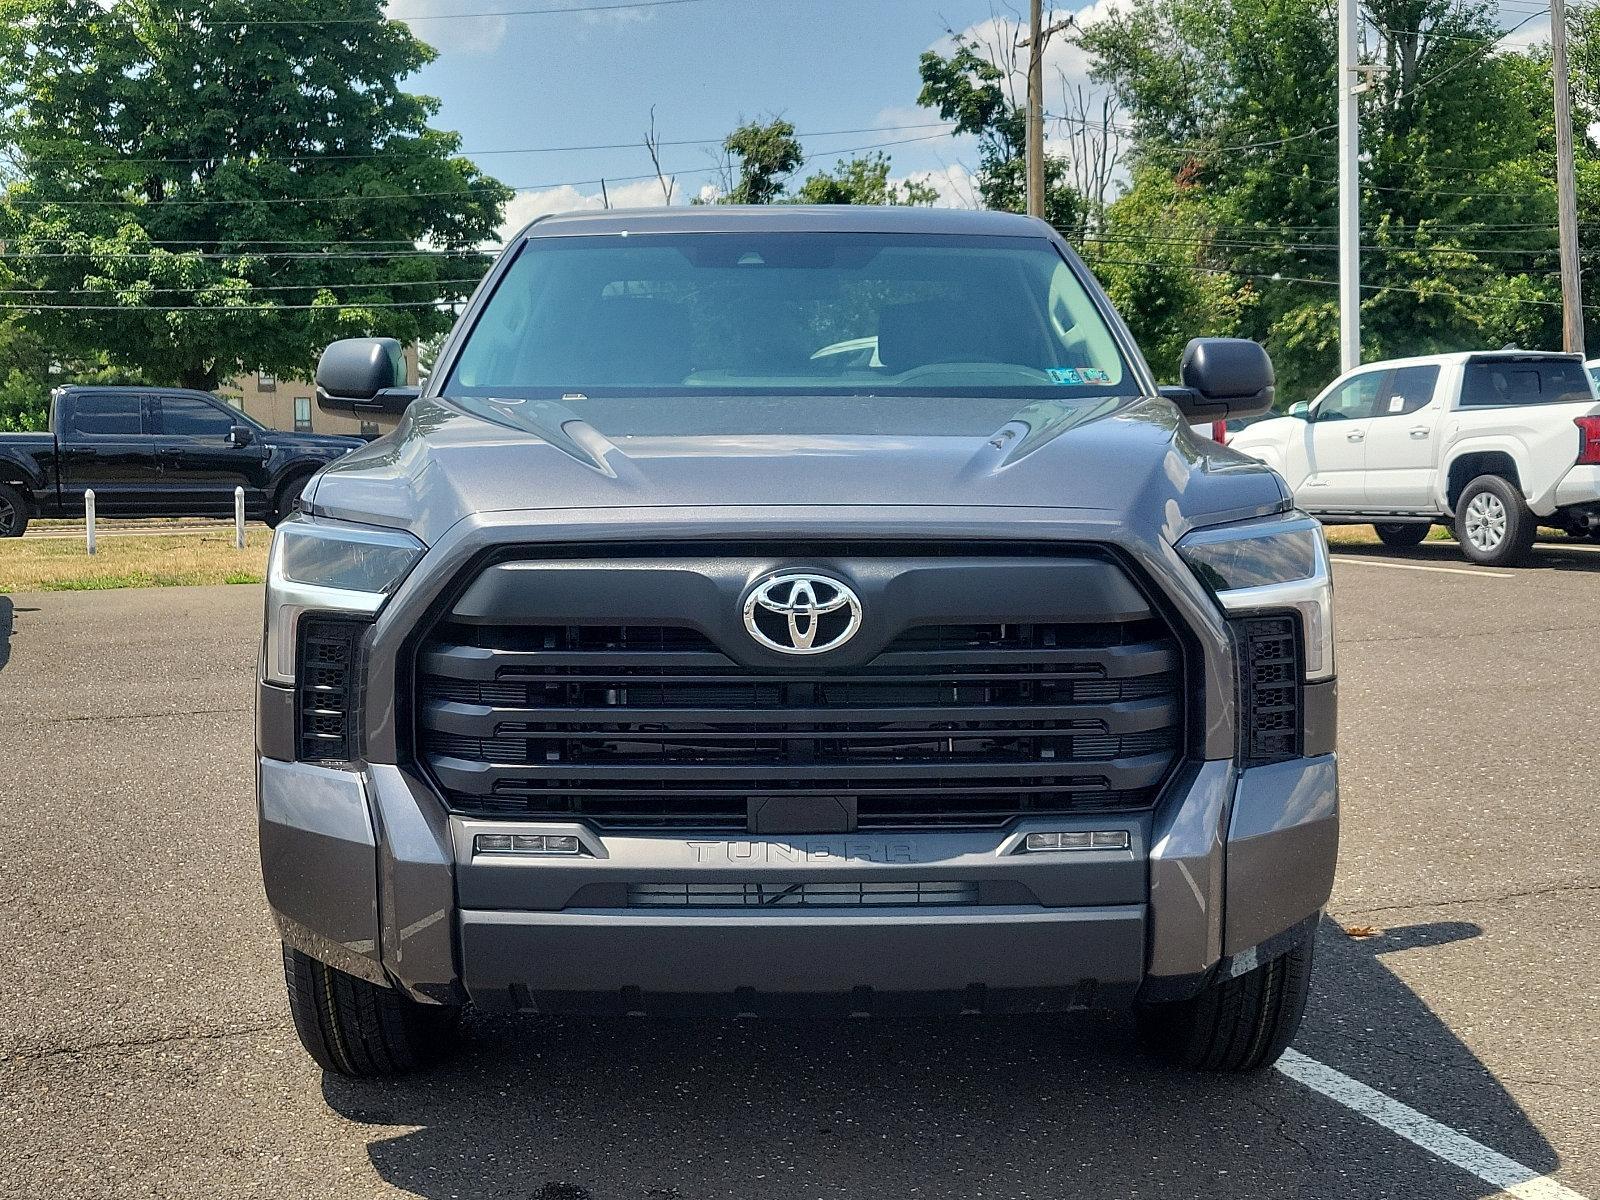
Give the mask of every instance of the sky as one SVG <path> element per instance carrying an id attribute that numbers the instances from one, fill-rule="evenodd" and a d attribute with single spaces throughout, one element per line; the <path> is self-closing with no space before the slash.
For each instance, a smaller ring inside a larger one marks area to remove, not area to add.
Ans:
<path id="1" fill-rule="evenodd" d="M 461 133 L 463 149 L 484 170 L 519 191 L 506 212 L 505 234 L 543 213 L 602 205 L 601 177 L 613 207 L 661 203 L 664 198 L 643 142 L 653 109 L 663 168 L 675 181 L 674 202 L 682 203 L 716 181 L 717 143 L 742 121 L 782 116 L 794 124 L 809 160 L 797 178 L 876 147 L 891 156 L 893 179 L 923 179 L 936 186 L 943 204 L 976 207 L 971 171 L 977 166 L 974 139 L 952 137 L 935 111 L 917 107 L 919 55 L 927 50 L 949 51 L 952 31 L 1006 43 L 1026 12 L 1023 0 L 507 0 L 387 0 L 387 9 L 439 53 L 407 86 L 441 101 L 434 125 Z M 1061 112 L 1062 82 L 1088 84 L 1086 58 L 1068 37 L 1053 39 L 1046 56 L 1046 109 Z M 1548 38 L 1548 24 L 1530 0 L 1513 0 L 1501 9 L 1508 45 L 1517 48 Z M 1124 0 L 1098 0 L 1046 12 L 1046 24 L 1071 16 L 1080 27 L 1091 24 Z"/>
<path id="2" fill-rule="evenodd" d="M 714 181 L 717 143 L 741 121 L 779 115 L 794 124 L 810 160 L 802 174 L 826 167 L 860 149 L 886 143 L 894 178 L 928 178 L 948 204 L 975 205 L 969 173 L 977 164 L 973 139 L 952 138 L 935 111 L 917 107 L 918 56 L 929 48 L 948 49 L 949 30 L 991 32 L 995 14 L 1007 21 L 1026 9 L 992 8 L 988 0 L 700 0 L 601 12 L 479 17 L 460 14 L 618 2 L 614 0 L 389 0 L 389 14 L 413 19 L 411 29 L 439 53 L 407 86 L 441 100 L 435 125 L 460 132 L 467 155 L 503 183 L 522 189 L 507 211 L 512 229 L 543 212 L 600 205 L 602 176 L 613 206 L 661 203 L 662 193 L 643 143 L 652 105 L 662 142 L 704 140 L 704 144 L 661 147 L 662 166 L 676 177 L 675 197 L 680 203 Z M 1083 79 L 1082 54 L 1059 38 L 1047 57 L 1046 104 L 1059 92 L 1054 67 Z M 622 143 L 619 148 L 541 153 L 483 153 L 493 151 Z M 1080 9 L 1085 20 L 1112 0 Z"/>

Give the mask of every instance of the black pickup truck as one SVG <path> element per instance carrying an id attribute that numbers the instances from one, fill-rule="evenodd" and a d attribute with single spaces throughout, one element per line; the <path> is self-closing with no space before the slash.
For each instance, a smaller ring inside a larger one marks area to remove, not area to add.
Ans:
<path id="1" fill-rule="evenodd" d="M 223 516 L 233 513 L 235 488 L 243 486 L 247 516 L 275 523 L 291 506 L 311 474 L 364 443 L 359 438 L 284 432 L 270 429 L 209 394 L 185 389 L 69 386 L 53 392 L 49 433 L 0 434 L 0 537 L 22 535 L 31 516 L 75 516 L 83 513 L 86 490 L 94 490 L 98 514 L 120 517 Z"/>

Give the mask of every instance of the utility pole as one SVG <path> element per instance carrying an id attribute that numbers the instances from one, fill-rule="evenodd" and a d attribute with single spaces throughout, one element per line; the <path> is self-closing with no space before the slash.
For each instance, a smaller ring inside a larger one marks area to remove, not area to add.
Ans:
<path id="1" fill-rule="evenodd" d="M 1551 0 L 1551 38 L 1556 144 L 1556 169 L 1561 277 L 1564 321 L 1563 348 L 1569 352 L 1584 354 L 1584 324 L 1580 285 L 1573 141 L 1566 39 L 1565 0 Z"/>
<path id="2" fill-rule="evenodd" d="M 1042 27 L 1042 0 L 1030 0 L 1029 37 L 1019 45 L 1028 49 L 1025 150 L 1026 186 L 1026 210 L 1029 215 L 1043 218 L 1045 213 L 1044 112 L 1043 87 L 1043 56 L 1049 38 L 1056 33 L 1066 30 L 1073 22 L 1070 16 L 1054 23 L 1048 28 Z"/>
<path id="3" fill-rule="evenodd" d="M 1025 161 L 1026 167 L 1026 207 L 1029 216 L 1044 217 L 1043 108 L 1042 64 L 1043 54 L 1042 17 L 1042 0 L 1030 0 L 1029 60 L 1028 64 Z"/>
<path id="4" fill-rule="evenodd" d="M 1339 54 L 1338 59 L 1339 237 L 1340 355 L 1342 374 L 1361 364 L 1360 332 L 1360 225 L 1359 128 L 1358 94 L 1366 88 L 1358 85 L 1358 0 L 1339 0 L 1338 19 Z"/>

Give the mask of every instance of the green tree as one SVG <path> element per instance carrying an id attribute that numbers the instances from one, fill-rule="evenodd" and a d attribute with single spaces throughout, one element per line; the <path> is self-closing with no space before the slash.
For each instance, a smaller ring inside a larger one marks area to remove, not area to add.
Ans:
<path id="1" fill-rule="evenodd" d="M 0 143 L 17 174 L 0 208 L 0 232 L 15 272 L 12 297 L 41 307 L 24 315 L 27 327 L 63 361 L 96 357 L 159 382 L 209 388 L 241 369 L 303 375 L 327 340 L 367 332 L 414 341 L 447 327 L 454 318 L 443 302 L 464 297 L 488 263 L 474 248 L 493 236 L 508 190 L 459 156 L 457 135 L 428 128 L 437 101 L 405 92 L 398 83 L 433 57 L 404 25 L 383 19 L 381 0 L 277 0 L 266 22 L 256 0 L 0 0 Z"/>
<path id="2" fill-rule="evenodd" d="M 932 206 L 938 198 L 937 190 L 926 182 L 912 181 L 897 185 L 889 180 L 890 159 L 880 151 L 868 155 L 838 162 L 833 170 L 814 173 L 805 180 L 793 197 L 798 203 L 836 205 L 875 205 Z"/>
<path id="3" fill-rule="evenodd" d="M 1119 204 L 1092 257 L 1123 260 L 1126 287 L 1150 293 L 1172 277 L 1174 255 L 1188 255 L 1190 272 L 1225 281 L 1239 299 L 1234 330 L 1218 330 L 1214 289 L 1200 282 L 1185 291 L 1187 308 L 1162 310 L 1164 327 L 1240 333 L 1263 340 L 1275 355 L 1284 402 L 1304 398 L 1337 372 L 1337 212 L 1334 12 L 1327 0 L 1134 0 L 1080 35 L 1100 80 L 1110 86 L 1132 122 L 1131 153 L 1136 191 L 1169 179 L 1183 185 L 1163 203 Z M 1364 9 L 1370 37 L 1366 61 L 1381 70 L 1363 102 L 1363 348 L 1367 359 L 1507 343 L 1551 344 L 1554 310 L 1548 306 L 1554 212 L 1542 112 L 1548 110 L 1548 73 L 1530 56 L 1493 52 L 1501 31 L 1486 6 L 1443 0 L 1369 0 Z"/>
<path id="4" fill-rule="evenodd" d="M 780 118 L 774 118 L 767 123 L 751 122 L 741 124 L 722 143 L 729 178 L 717 202 L 729 204 L 771 204 L 782 198 L 788 177 L 804 164 L 804 155 L 793 124 Z"/>
<path id="5" fill-rule="evenodd" d="M 979 195 L 987 208 L 1017 212 L 1026 211 L 1025 110 L 1012 96 L 1009 87 L 1014 74 L 1009 65 L 998 65 L 985 47 L 964 35 L 956 35 L 954 48 L 948 56 L 930 50 L 920 55 L 919 70 L 922 85 L 917 104 L 937 110 L 943 119 L 954 123 L 953 135 L 972 135 L 978 138 L 979 166 L 976 178 Z M 1082 198 L 1067 181 L 1068 163 L 1060 157 L 1046 154 L 1044 216 L 1052 225 L 1074 236 L 1085 216 Z"/>

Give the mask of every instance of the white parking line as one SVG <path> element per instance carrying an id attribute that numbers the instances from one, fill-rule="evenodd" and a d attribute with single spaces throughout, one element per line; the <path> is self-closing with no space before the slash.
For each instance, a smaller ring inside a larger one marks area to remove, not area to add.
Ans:
<path id="1" fill-rule="evenodd" d="M 1330 555 L 1331 561 L 1375 567 L 1441 573 L 1449 573 L 1494 578 L 1516 578 L 1515 573 L 1478 569 L 1435 566 L 1384 561 L 1352 556 Z"/>
<path id="2" fill-rule="evenodd" d="M 1586 1200 L 1582 1195 L 1547 1177 L 1436 1121 L 1422 1113 L 1338 1071 L 1289 1049 L 1277 1063 L 1279 1072 L 1385 1128 L 1431 1154 L 1470 1173 L 1518 1200 Z"/>

